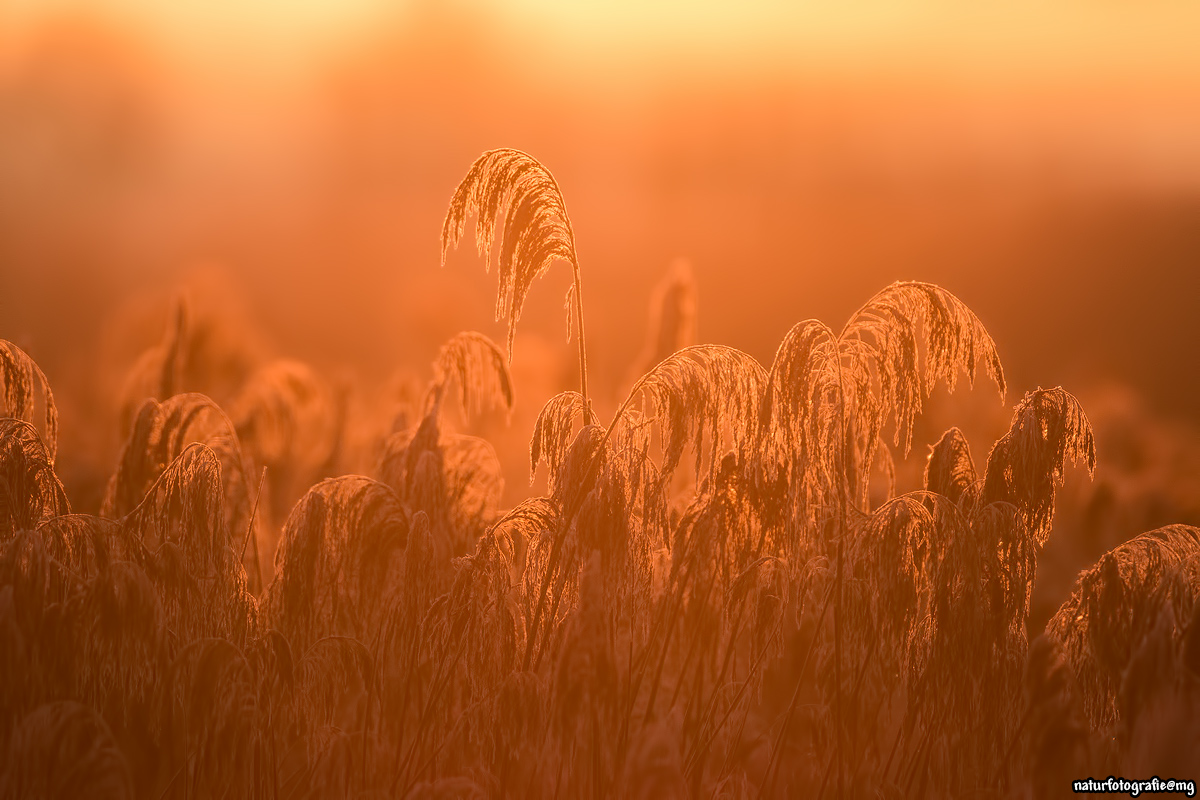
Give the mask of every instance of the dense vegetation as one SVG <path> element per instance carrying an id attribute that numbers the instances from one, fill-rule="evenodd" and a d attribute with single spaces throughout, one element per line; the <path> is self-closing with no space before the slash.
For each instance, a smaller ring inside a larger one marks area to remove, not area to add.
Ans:
<path id="1" fill-rule="evenodd" d="M 479 333 L 460 333 L 443 346 L 418 415 L 380 432 L 372 475 L 337 475 L 346 409 L 304 364 L 278 361 L 247 379 L 230 411 L 184 385 L 187 308 L 181 304 L 165 340 L 133 369 L 123 422 L 128 434 L 98 516 L 75 514 L 56 473 L 58 416 L 51 388 L 38 366 L 17 346 L 0 341 L 0 790 L 3 798 L 588 797 L 1056 797 L 1087 776 L 1188 778 L 1200 755 L 1195 721 L 1200 677 L 1200 626 L 1192 622 L 1200 573 L 1200 530 L 1177 524 L 1120 544 L 1079 576 L 1074 593 L 1031 644 L 1027 630 L 1038 554 L 1054 532 L 1055 496 L 1069 467 L 1096 468 L 1095 435 L 1078 401 L 1062 388 L 1030 390 L 1014 406 L 1010 429 L 978 464 L 960 430 L 950 428 L 930 451 L 922 485 L 900 492 L 895 464 L 910 455 L 914 425 L 933 389 L 979 378 L 1007 391 L 997 347 L 978 318 L 951 293 L 930 283 L 897 282 L 871 298 L 839 329 L 808 319 L 787 332 L 770 366 L 724 345 L 666 347 L 608 421 L 599 420 L 588 392 L 581 268 L 564 200 L 551 174 L 528 154 L 503 149 L 482 155 L 454 194 L 443 232 L 443 253 L 458 244 L 472 214 L 480 250 L 499 272 L 498 314 L 513 333 L 530 287 L 559 259 L 573 268 L 567 324 L 578 345 L 579 388 L 548 399 L 531 432 L 530 475 L 546 470 L 547 493 L 499 510 L 503 478 L 491 444 L 456 432 L 447 416 L 514 404 L 505 351 Z M 678 292 L 664 292 L 658 342 L 688 318 Z"/>

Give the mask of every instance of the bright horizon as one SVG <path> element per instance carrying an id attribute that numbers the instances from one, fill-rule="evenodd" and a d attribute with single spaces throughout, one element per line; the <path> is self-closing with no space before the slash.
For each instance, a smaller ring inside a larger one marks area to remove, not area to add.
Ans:
<path id="1" fill-rule="evenodd" d="M 1200 83 L 1200 49 L 1194 46 L 1200 23 L 1200 4 L 1159 2 L 1137 4 L 1061 2 L 1051 5 L 1029 2 L 965 4 L 934 0 L 868 0 L 848 6 L 810 2 L 700 3 L 679 0 L 558 3 L 547 0 L 394 4 L 378 0 L 249 0 L 240 3 L 191 0 L 163 3 L 152 0 L 7 0 L 0 49 L 16 49 L 48 19 L 78 13 L 128 31 L 182 68 L 227 70 L 252 79 L 302 76 L 314 63 L 344 53 L 382 29 L 402 29 L 416 19 L 436 15 L 460 19 L 476 15 L 500 26 L 502 39 L 553 43 L 547 48 L 584 71 L 599 68 L 612 78 L 614 66 L 623 66 L 626 78 L 636 77 L 648 63 L 669 72 L 676 57 L 689 64 L 704 60 L 717 71 L 761 68 L 895 76 L 911 75 L 942 81 L 968 80 L 1012 84 L 1068 82 L 1119 90 L 1122 86 L 1197 87 Z"/>

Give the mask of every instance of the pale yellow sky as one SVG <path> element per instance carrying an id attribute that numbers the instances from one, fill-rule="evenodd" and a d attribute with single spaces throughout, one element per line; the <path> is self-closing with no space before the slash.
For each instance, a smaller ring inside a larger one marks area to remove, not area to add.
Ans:
<path id="1" fill-rule="evenodd" d="M 675 56 L 701 58 L 729 66 L 791 63 L 804 69 L 850 71 L 896 70 L 934 74 L 958 71 L 1003 81 L 1047 80 L 1200 83 L 1200 3 L 1183 0 L 1083 0 L 980 2 L 953 0 L 824 0 L 744 0 L 735 3 L 688 0 L 455 0 L 448 4 L 429 0 L 48 0 L 0 0 L 0 30 L 8 33 L 10 43 L 47 16 L 78 8 L 132 25 L 182 63 L 203 64 L 218 58 L 253 71 L 284 73 L 299 71 L 331 50 L 344 49 L 386 23 L 399 24 L 434 7 L 451 5 L 457 14 L 479 12 L 503 23 L 508 36 L 557 43 L 562 54 L 597 67 L 614 60 L 628 66 Z"/>

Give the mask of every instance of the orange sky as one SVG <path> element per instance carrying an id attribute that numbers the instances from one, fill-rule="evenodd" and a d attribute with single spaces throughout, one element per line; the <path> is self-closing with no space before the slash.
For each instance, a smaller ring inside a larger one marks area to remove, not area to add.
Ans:
<path id="1" fill-rule="evenodd" d="M 672 59 L 691 54 L 730 69 L 751 64 L 791 64 L 811 70 L 914 72 L 927 76 L 1020 83 L 1065 80 L 1073 83 L 1200 84 L 1200 4 L 1178 0 L 1152 0 L 1135 3 L 1100 0 L 957 2 L 950 0 L 857 0 L 851 3 L 786 0 L 746 2 L 698 2 L 694 0 L 593 0 L 566 2 L 555 0 L 459 0 L 450 4 L 377 0 L 171 0 L 5 0 L 0 9 L 11 42 L 47 16 L 84 9 L 140 30 L 183 65 L 237 69 L 244 78 L 293 76 L 331 50 L 348 47 L 379 24 L 423 13 L 422 5 L 452 5 L 457 13 L 477 14 L 505 22 L 512 36 L 557 43 L 560 54 L 586 67 L 626 66 L 630 78 L 648 62 L 668 68 Z"/>
<path id="2" fill-rule="evenodd" d="M 0 167 L 0 310 L 10 339 L 43 344 L 38 359 L 50 369 L 80 330 L 93 331 L 142 284 L 165 288 L 196 261 L 227 265 L 282 351 L 304 358 L 349 353 L 376 369 L 418 362 L 456 330 L 489 325 L 494 281 L 468 258 L 437 271 L 437 235 L 448 195 L 472 158 L 487 147 L 518 146 L 546 161 L 565 188 L 587 263 L 595 371 L 621 377 L 641 340 L 612 300 L 644 302 L 662 270 L 677 256 L 693 259 L 702 290 L 702 336 L 768 358 L 785 330 L 804 316 L 838 321 L 872 292 L 898 277 L 942 281 L 987 318 L 1021 388 L 1070 380 L 1069 368 L 1104 370 L 1200 420 L 1200 392 L 1178 392 L 1160 341 L 1195 350 L 1194 293 L 1181 286 L 1193 273 L 1200 190 L 1200 2 L 870 0 L 713 3 L 677 0 L 0 0 Z M 562 285 L 532 292 L 525 327 L 560 348 Z M 49 286 L 66 295 L 77 330 L 55 333 L 61 310 L 37 304 Z M 353 326 L 319 312 L 330 294 L 355 313 Z M 778 287 L 764 298 L 748 273 Z M 445 304 L 412 303 L 419 294 L 445 298 Z M 1110 319 L 1138 319 L 1118 335 Z M 35 299 L 4 308 L 5 296 Z"/>

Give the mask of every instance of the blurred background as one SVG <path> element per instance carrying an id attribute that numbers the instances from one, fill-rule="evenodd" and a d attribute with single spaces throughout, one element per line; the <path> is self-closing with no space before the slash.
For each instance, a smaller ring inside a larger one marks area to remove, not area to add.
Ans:
<path id="1" fill-rule="evenodd" d="M 788 327 L 811 316 L 837 325 L 874 292 L 898 278 L 937 281 L 979 314 L 1000 347 L 1014 400 L 1033 387 L 1063 385 L 1116 420 L 1110 465 L 1157 470 L 1144 491 L 1172 495 L 1145 513 L 1178 522 L 1195 510 L 1194 428 L 1200 417 L 1200 263 L 1200 5 L 1191 2 L 870 0 L 855 3 L 484 0 L 1 0 L 0 5 L 0 334 L 26 349 L 44 367 L 64 409 L 61 471 L 73 496 L 98 497 L 122 441 L 113 408 L 138 354 L 164 338 L 173 299 L 184 286 L 233 364 L 276 355 L 302 359 L 362 390 L 425 381 L 438 346 L 458 330 L 477 329 L 504 340 L 493 314 L 495 283 L 469 245 L 439 268 L 439 227 L 449 199 L 473 159 L 486 149 L 508 145 L 531 152 L 555 173 L 573 218 L 583 271 L 592 380 L 604 411 L 622 394 L 644 344 L 653 287 L 680 258 L 690 264 L 699 293 L 698 339 L 742 348 L 767 364 Z M 514 364 L 518 407 L 511 426 L 490 424 L 509 475 L 509 501 L 525 494 L 523 452 L 536 412 L 551 394 L 576 383 L 561 309 L 570 274 L 560 267 L 532 290 L 519 330 Z M 1009 419 L 992 397 L 962 401 L 985 435 L 976 446 L 979 461 Z M 917 455 L 941 430 L 931 423 Z"/>

